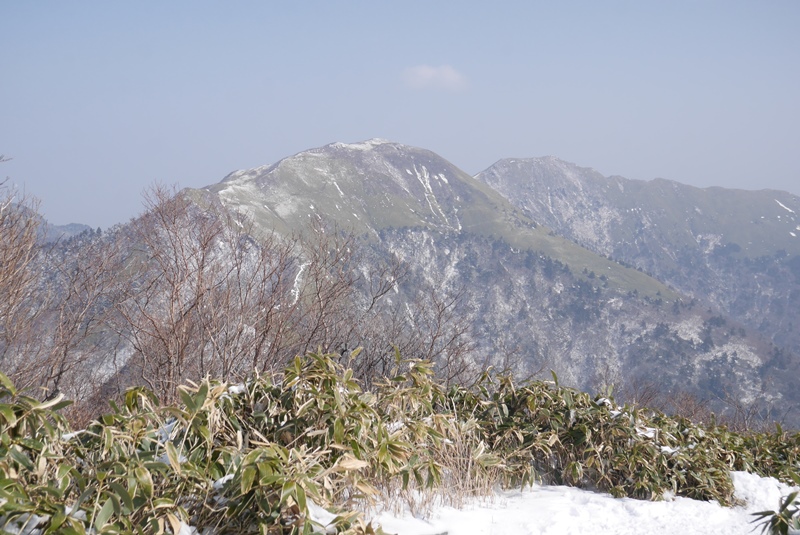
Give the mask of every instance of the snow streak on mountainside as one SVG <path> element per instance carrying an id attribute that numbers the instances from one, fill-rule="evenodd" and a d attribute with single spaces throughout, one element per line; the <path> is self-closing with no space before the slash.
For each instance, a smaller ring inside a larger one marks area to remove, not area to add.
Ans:
<path id="1" fill-rule="evenodd" d="M 460 295 L 458 309 L 468 320 L 477 362 L 515 367 L 525 373 L 556 370 L 565 382 L 588 389 L 633 381 L 656 383 L 665 390 L 693 392 L 704 398 L 732 396 L 738 400 L 795 403 L 799 395 L 787 371 L 799 368 L 796 357 L 708 306 L 695 306 L 696 291 L 683 295 L 640 271 L 605 258 L 623 248 L 657 247 L 645 230 L 675 225 L 673 212 L 684 213 L 664 199 L 682 197 L 679 185 L 657 180 L 650 205 L 635 196 L 626 203 L 605 201 L 594 190 L 619 200 L 646 188 L 642 183 L 604 177 L 553 159 L 540 160 L 539 166 L 563 170 L 562 183 L 541 189 L 534 178 L 526 177 L 516 198 L 504 184 L 505 169 L 517 169 L 515 161 L 503 161 L 475 179 L 432 152 L 379 139 L 353 144 L 335 143 L 291 156 L 273 165 L 231 173 L 222 182 L 195 193 L 217 197 L 228 209 L 248 215 L 260 230 L 299 235 L 307 231 L 313 219 L 359 236 L 374 258 L 396 258 L 407 265 L 409 274 L 391 298 L 400 303 L 421 287 L 445 295 Z M 674 230 L 683 242 L 725 255 L 729 221 L 710 208 L 724 195 L 710 195 L 708 201 L 692 206 L 695 222 L 709 218 L 716 224 Z M 800 206 L 795 199 L 774 192 L 765 216 L 770 226 L 791 219 Z M 682 265 L 681 252 L 665 241 L 652 261 L 670 260 L 669 270 Z M 761 245 L 736 238 L 755 252 Z"/>

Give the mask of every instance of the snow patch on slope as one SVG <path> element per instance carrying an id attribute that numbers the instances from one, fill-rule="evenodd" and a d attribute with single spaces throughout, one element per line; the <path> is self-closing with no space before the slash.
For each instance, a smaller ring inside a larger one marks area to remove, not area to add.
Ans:
<path id="1" fill-rule="evenodd" d="M 713 252 L 715 248 L 721 244 L 722 239 L 722 235 L 714 234 L 698 234 L 695 238 L 698 244 L 702 247 L 705 254 L 709 254 Z"/>
<path id="2" fill-rule="evenodd" d="M 696 345 L 702 344 L 702 338 L 701 336 L 703 328 L 703 323 L 700 316 L 693 316 L 675 325 L 675 328 L 677 336 L 682 339 L 690 342 Z"/>

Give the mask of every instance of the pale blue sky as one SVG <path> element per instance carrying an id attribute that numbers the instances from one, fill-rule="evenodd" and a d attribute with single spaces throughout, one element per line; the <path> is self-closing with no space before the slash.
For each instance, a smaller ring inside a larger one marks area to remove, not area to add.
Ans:
<path id="1" fill-rule="evenodd" d="M 220 181 L 229 171 L 272 163 L 287 155 L 335 141 L 353 142 L 377 136 L 433 150 L 472 175 L 502 158 L 553 155 L 602 172 L 638 179 L 667 178 L 699 186 L 784 189 L 800 195 L 800 1 L 741 1 L 420 2 L 198 2 L 29 2 L 0 0 L 0 153 L 14 159 L 0 166 L 0 173 L 42 200 L 42 212 L 55 223 L 80 222 L 104 228 L 138 214 L 142 190 L 155 181 L 195 188 Z"/>

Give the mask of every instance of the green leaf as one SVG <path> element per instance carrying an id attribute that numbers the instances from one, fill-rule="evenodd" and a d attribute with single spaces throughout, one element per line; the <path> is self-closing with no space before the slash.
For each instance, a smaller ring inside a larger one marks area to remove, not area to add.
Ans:
<path id="1" fill-rule="evenodd" d="M 74 523 L 73 525 L 67 526 L 62 526 L 58 533 L 64 535 L 86 535 L 86 531 L 82 523 Z"/>
<path id="2" fill-rule="evenodd" d="M 311 406 L 318 400 L 313 397 L 311 397 L 298 408 L 295 413 L 297 418 L 303 417 Z"/>
<path id="3" fill-rule="evenodd" d="M 152 499 L 153 495 L 153 482 L 152 477 L 149 470 L 142 466 L 137 466 L 134 470 L 134 475 L 145 496 L 149 499 Z"/>
<path id="4" fill-rule="evenodd" d="M 101 530 L 108 522 L 112 515 L 114 511 L 114 506 L 113 502 L 109 497 L 106 501 L 100 510 L 95 517 L 93 524 L 96 530 Z"/>
<path id="5" fill-rule="evenodd" d="M 70 465 L 66 464 L 60 464 L 58 467 L 57 472 L 56 479 L 61 480 L 62 480 L 68 476 L 72 468 Z"/>
<path id="6" fill-rule="evenodd" d="M 196 412 L 197 408 L 195 404 L 195 400 L 193 396 L 187 391 L 183 388 L 179 388 L 178 391 L 182 401 L 184 405 L 189 412 Z"/>
<path id="7" fill-rule="evenodd" d="M 299 507 L 302 511 L 306 511 L 307 507 L 306 496 L 305 491 L 302 486 L 298 485 L 296 487 L 296 500 Z"/>
<path id="8" fill-rule="evenodd" d="M 153 508 L 156 509 L 166 508 L 170 508 L 174 506 L 174 501 L 170 498 L 165 497 L 161 497 L 153 500 Z"/>
<path id="9" fill-rule="evenodd" d="M 133 502 L 131 497 L 127 490 L 118 482 L 110 482 L 109 486 L 116 494 L 116 495 L 122 503 L 127 509 L 127 514 L 133 513 L 135 509 L 134 508 Z"/>
<path id="10" fill-rule="evenodd" d="M 110 427 L 105 427 L 102 432 L 103 442 L 103 452 L 107 452 L 111 451 L 114 441 L 113 433 Z"/>
<path id="11" fill-rule="evenodd" d="M 34 467 L 30 459 L 23 452 L 19 451 L 16 447 L 12 447 L 9 451 L 9 455 L 18 463 L 26 468 L 31 471 L 33 471 Z"/>
<path id="12" fill-rule="evenodd" d="M 0 385 L 6 389 L 9 393 L 12 396 L 16 395 L 17 391 L 13 383 L 4 373 L 0 372 Z"/>
<path id="13" fill-rule="evenodd" d="M 56 411 L 61 409 L 72 404 L 72 401 L 68 400 L 64 400 L 64 394 L 60 394 L 53 399 L 37 404 L 35 408 L 39 410 L 47 410 Z"/>
<path id="14" fill-rule="evenodd" d="M 257 469 L 253 466 L 247 466 L 242 470 L 241 485 L 241 494 L 246 494 L 252 489 L 255 479 L 257 475 Z"/>
<path id="15" fill-rule="evenodd" d="M 9 405 L 5 404 L 0 404 L 0 412 L 5 420 L 8 427 L 15 427 L 18 420 L 15 413 Z"/>
<path id="16" fill-rule="evenodd" d="M 337 418 L 334 422 L 334 442 L 340 444 L 344 443 L 344 424 L 341 418 Z"/>
<path id="17" fill-rule="evenodd" d="M 181 468 L 179 455 L 174 445 L 170 442 L 166 442 L 165 446 L 169 463 L 175 472 L 179 475 L 182 473 Z"/>
<path id="18" fill-rule="evenodd" d="M 290 480 L 285 482 L 282 487 L 281 496 L 280 500 L 281 504 L 286 503 L 286 498 L 290 496 L 295 497 L 296 493 L 297 486 L 295 482 Z"/>
<path id="19" fill-rule="evenodd" d="M 208 397 L 209 389 L 209 384 L 207 380 L 203 380 L 195 396 L 195 405 L 199 410 L 204 404 Z"/>
<path id="20" fill-rule="evenodd" d="M 51 517 L 50 525 L 47 530 L 47 533 L 56 533 L 65 521 L 67 517 L 64 506 L 59 504 L 57 513 Z"/>

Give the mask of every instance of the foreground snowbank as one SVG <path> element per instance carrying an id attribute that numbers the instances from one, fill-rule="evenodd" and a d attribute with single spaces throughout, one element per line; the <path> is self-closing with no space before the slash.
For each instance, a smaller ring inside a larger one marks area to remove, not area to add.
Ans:
<path id="1" fill-rule="evenodd" d="M 680 497 L 670 501 L 652 502 L 624 498 L 616 499 L 608 495 L 562 486 L 535 486 L 527 490 L 501 493 L 490 503 L 474 501 L 461 510 L 443 506 L 435 510 L 428 520 L 382 514 L 375 518 L 387 534 L 410 535 L 532 535 L 609 534 L 620 535 L 648 533 L 671 535 L 681 535 L 721 533 L 732 535 L 755 533 L 752 512 L 777 509 L 780 498 L 788 494 L 792 489 L 772 478 L 764 478 L 744 472 L 733 472 L 732 476 L 736 490 L 736 497 L 743 505 L 726 508 L 715 502 L 703 502 Z"/>

